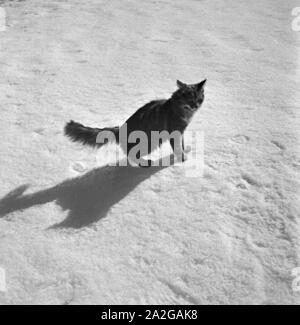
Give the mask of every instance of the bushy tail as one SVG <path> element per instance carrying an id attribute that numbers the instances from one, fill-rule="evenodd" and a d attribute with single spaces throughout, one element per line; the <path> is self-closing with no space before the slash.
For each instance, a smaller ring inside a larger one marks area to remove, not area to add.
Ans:
<path id="1" fill-rule="evenodd" d="M 72 141 L 77 142 L 94 147 L 100 147 L 105 144 L 112 141 L 116 141 L 118 144 L 119 138 L 119 127 L 105 128 L 99 129 L 101 128 L 95 128 L 87 127 L 79 123 L 73 121 L 69 121 L 66 125 L 64 129 L 65 135 L 69 137 Z M 102 143 L 98 142 L 100 138 L 97 136 L 102 134 L 106 138 Z M 113 137 L 107 137 L 108 133 L 112 131 Z M 110 131 L 105 133 L 104 131 Z"/>

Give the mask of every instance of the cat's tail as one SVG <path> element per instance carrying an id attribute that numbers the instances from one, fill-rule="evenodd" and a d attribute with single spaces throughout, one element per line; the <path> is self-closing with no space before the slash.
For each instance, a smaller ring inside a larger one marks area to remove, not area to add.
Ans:
<path id="1" fill-rule="evenodd" d="M 109 142 L 119 142 L 119 127 L 97 128 L 87 127 L 79 123 L 71 121 L 66 124 L 64 129 L 65 135 L 69 137 L 72 141 L 77 142 L 94 147 L 100 147 Z"/>

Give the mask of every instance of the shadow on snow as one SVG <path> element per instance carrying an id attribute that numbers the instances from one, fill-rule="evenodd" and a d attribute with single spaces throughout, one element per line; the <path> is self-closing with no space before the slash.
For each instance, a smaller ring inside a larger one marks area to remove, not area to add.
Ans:
<path id="1" fill-rule="evenodd" d="M 162 169 L 167 168 L 160 165 L 159 167 L 139 168 L 130 166 L 122 167 L 105 166 L 94 169 L 80 177 L 66 180 L 52 187 L 30 194 L 23 194 L 29 186 L 23 185 L 10 192 L 0 200 L 0 218 L 15 211 L 23 210 L 34 206 L 43 204 L 54 201 L 64 210 L 68 210 L 69 212 L 66 218 L 61 222 L 52 226 L 51 228 L 81 228 L 89 225 L 105 217 L 109 209 L 125 197 L 139 184 Z"/>

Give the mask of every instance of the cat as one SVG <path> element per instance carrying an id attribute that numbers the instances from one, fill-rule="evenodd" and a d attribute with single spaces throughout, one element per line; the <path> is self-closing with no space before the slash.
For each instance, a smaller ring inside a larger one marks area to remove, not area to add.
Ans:
<path id="1" fill-rule="evenodd" d="M 149 154 L 164 142 L 169 141 L 174 153 L 178 160 L 183 161 L 187 159 L 183 135 L 193 116 L 203 103 L 204 99 L 204 87 L 206 83 L 205 79 L 198 84 L 185 84 L 177 79 L 177 85 L 178 89 L 173 93 L 169 99 L 161 99 L 151 101 L 140 108 L 131 116 L 127 120 L 122 126 L 109 127 L 103 128 L 93 128 L 71 121 L 67 123 L 64 130 L 66 135 L 73 141 L 94 147 L 100 147 L 110 141 L 114 141 L 120 145 L 124 152 L 131 161 L 136 161 L 144 156 Z M 135 146 L 137 146 L 137 142 L 127 140 L 134 131 L 141 131 L 147 136 L 148 144 L 144 150 L 138 150 L 134 156 L 132 153 Z M 178 136 L 161 138 L 155 144 L 151 136 L 154 131 L 163 132 L 167 131 L 170 134 L 175 134 Z M 104 134 L 110 134 L 113 136 L 104 136 L 105 140 L 100 143 L 97 139 Z M 151 165 L 151 160 L 146 162 Z"/>

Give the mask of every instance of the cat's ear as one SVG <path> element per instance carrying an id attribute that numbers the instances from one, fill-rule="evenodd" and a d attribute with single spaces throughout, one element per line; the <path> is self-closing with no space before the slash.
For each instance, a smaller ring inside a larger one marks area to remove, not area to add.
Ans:
<path id="1" fill-rule="evenodd" d="M 204 88 L 204 87 L 206 83 L 207 79 L 204 79 L 204 80 L 200 82 L 200 83 L 196 85 L 198 91 L 199 91 Z"/>
<path id="2" fill-rule="evenodd" d="M 177 84 L 178 88 L 185 88 L 187 85 L 179 80 L 177 80 Z"/>

